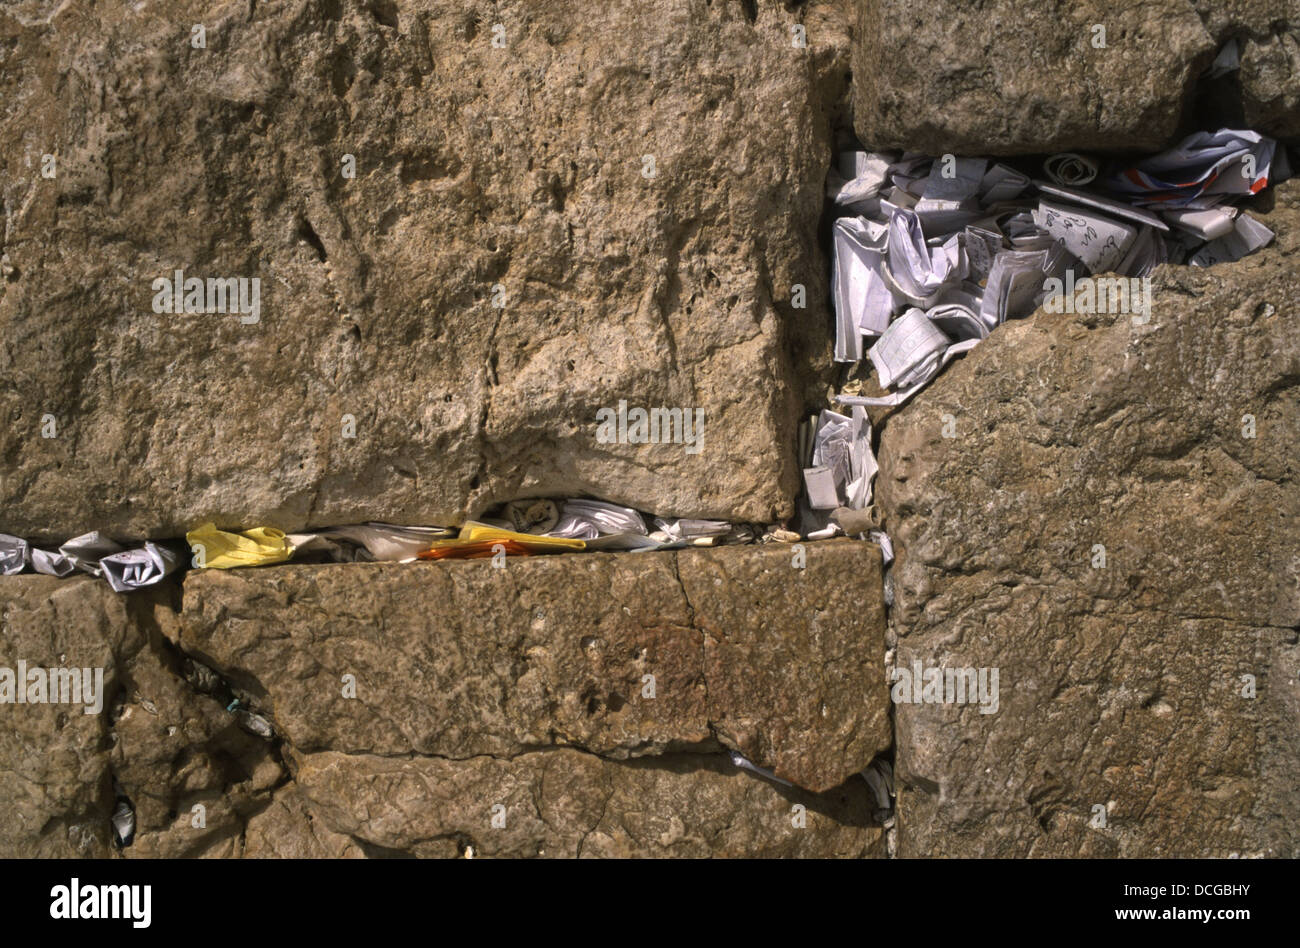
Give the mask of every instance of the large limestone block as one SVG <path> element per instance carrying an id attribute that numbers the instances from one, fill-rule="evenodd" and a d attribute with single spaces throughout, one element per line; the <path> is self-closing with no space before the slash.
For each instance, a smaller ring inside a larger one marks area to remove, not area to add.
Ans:
<path id="1" fill-rule="evenodd" d="M 177 535 L 202 520 L 295 527 L 359 521 L 458 522 L 502 498 L 585 492 L 659 513 L 761 521 L 790 513 L 798 481 L 791 447 L 808 365 L 826 364 L 828 315 L 817 231 L 831 146 L 829 113 L 843 88 L 843 32 L 820 4 L 804 49 L 791 40 L 800 11 L 688 0 L 634 3 L 294 0 L 246 5 L 22 0 L 0 10 L 0 254 L 0 530 L 60 539 L 94 527 L 126 536 Z M 703 450 L 690 454 L 682 444 L 599 443 L 596 412 L 620 403 L 704 411 Z M 154 313 L 155 278 L 260 279 L 259 315 Z M 807 308 L 792 308 L 793 285 L 806 288 Z M 193 25 L 205 27 L 205 49 L 192 46 Z"/>
<path id="2" fill-rule="evenodd" d="M 901 703 L 896 706 L 900 855 L 1294 856 L 1300 853 L 1300 734 L 1294 725 L 1300 706 L 1300 502 L 1295 445 L 1300 442 L 1300 344 L 1295 269 L 1300 260 L 1300 186 L 1281 187 L 1274 212 L 1262 217 L 1278 234 L 1278 244 L 1240 262 L 1204 270 L 1162 267 L 1154 279 L 1150 323 L 1134 326 L 1131 315 L 1037 315 L 1004 326 L 886 423 L 882 439 L 880 496 L 899 555 L 894 571 L 897 667 L 998 668 L 1000 697 L 995 714 L 971 704 Z"/>
<path id="3" fill-rule="evenodd" d="M 806 567 L 790 546 L 730 547 L 669 553 L 576 555 L 511 559 L 500 569 L 487 560 L 422 564 L 283 566 L 258 570 L 192 572 L 186 579 L 179 643 L 253 697 L 287 743 L 299 750 L 463 758 L 480 755 L 511 756 L 536 748 L 569 744 L 612 758 L 658 754 L 689 747 L 730 747 L 803 787 L 821 791 L 841 784 L 891 745 L 885 677 L 879 550 L 870 544 L 846 540 L 806 545 Z"/>
<path id="4" fill-rule="evenodd" d="M 402 759 L 324 752 L 291 758 L 297 784 L 313 815 L 313 823 L 359 841 L 367 855 L 526 857 L 858 857 L 883 855 L 883 833 L 871 821 L 872 806 L 865 781 L 858 779 L 820 796 L 783 787 L 734 768 L 719 755 L 676 754 L 617 763 L 571 749 L 531 752 L 507 760 L 481 756 L 459 761 L 419 757 Z"/>
<path id="5" fill-rule="evenodd" d="M 1242 38 L 1242 70 L 1226 80 L 1239 103 L 1237 120 L 1277 135 L 1297 135 L 1300 86 L 1295 26 L 1300 19 L 1300 5 L 1293 0 L 1194 3 L 1189 0 L 1133 0 L 1045 4 L 1031 0 L 943 0 L 923 4 L 906 0 L 859 0 L 853 56 L 854 123 L 860 138 L 871 146 L 907 148 L 929 153 L 1018 154 L 1074 149 L 1154 150 L 1165 146 L 1183 130 L 1185 118 L 1198 128 L 1201 122 L 1188 109 L 1197 81 L 1228 37 Z"/>

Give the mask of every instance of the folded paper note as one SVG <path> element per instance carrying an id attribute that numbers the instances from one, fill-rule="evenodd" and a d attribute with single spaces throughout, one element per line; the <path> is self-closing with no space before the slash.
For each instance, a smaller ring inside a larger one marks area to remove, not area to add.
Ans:
<path id="1" fill-rule="evenodd" d="M 49 551 L 32 548 L 30 552 L 32 565 L 35 571 L 42 574 L 60 577 L 64 577 L 74 572 L 76 567 L 68 557 L 56 551 Z"/>
<path id="2" fill-rule="evenodd" d="M 1204 240 L 1213 240 L 1233 232 L 1238 211 L 1234 207 L 1222 205 L 1204 210 L 1182 208 L 1164 210 L 1162 214 L 1168 222 L 1187 231 Z"/>
<path id="3" fill-rule="evenodd" d="M 870 350 L 868 354 L 876 369 L 880 384 L 884 388 L 909 385 L 932 372 L 951 341 L 919 308 L 913 307 L 895 321 Z"/>
<path id="4" fill-rule="evenodd" d="M 564 501 L 561 506 L 557 525 L 548 532 L 547 536 L 587 540 L 593 540 L 602 535 L 627 535 L 646 536 L 648 532 L 642 515 L 634 509 L 594 500 L 575 499 Z"/>
<path id="5" fill-rule="evenodd" d="M 1234 228 L 1232 232 L 1207 244 L 1190 258 L 1189 264 L 1198 267 L 1207 267 L 1219 263 L 1233 262 L 1267 245 L 1274 237 L 1273 231 L 1245 213 L 1236 218 Z"/>
<path id="6" fill-rule="evenodd" d="M 1229 196 L 1255 194 L 1267 186 L 1276 142 L 1250 130 L 1221 129 L 1215 132 L 1196 132 L 1171 149 L 1141 161 L 1114 174 L 1108 182 L 1111 189 L 1137 204 L 1172 208 L 1187 207 L 1202 209 L 1221 203 Z"/>
<path id="7" fill-rule="evenodd" d="M 1102 214 L 1081 208 L 1041 201 L 1033 215 L 1034 222 L 1059 242 L 1074 256 L 1080 260 L 1094 273 L 1111 272 L 1123 258 L 1137 234 L 1136 228 L 1129 224 L 1115 221 Z"/>
<path id="8" fill-rule="evenodd" d="M 97 530 L 69 540 L 59 547 L 59 553 L 73 563 L 75 568 L 97 577 L 103 575 L 98 563 L 105 556 L 124 551 L 124 547 L 112 540 L 102 536 Z"/>
<path id="9" fill-rule="evenodd" d="M 103 571 L 104 578 L 115 592 L 127 592 L 157 583 L 180 566 L 180 555 L 170 545 L 146 541 L 142 549 L 135 549 L 109 555 L 100 560 L 99 564 Z"/>
<path id="10" fill-rule="evenodd" d="M 238 533 L 219 530 L 213 523 L 206 523 L 186 533 L 186 540 L 194 554 L 195 565 L 200 568 L 229 568 L 272 564 L 288 560 L 295 549 L 284 532 L 272 527 L 257 527 Z"/>
<path id="11" fill-rule="evenodd" d="M 398 561 L 412 559 L 436 540 L 456 537 L 457 530 L 439 527 L 416 527 L 372 522 L 364 524 L 333 527 L 315 531 L 291 534 L 287 538 L 294 549 L 295 559 L 299 554 L 324 553 L 339 561 Z"/>
<path id="12" fill-rule="evenodd" d="M 503 518 L 512 525 L 517 532 L 532 534 L 545 534 L 554 529 L 559 519 L 559 508 L 554 501 L 546 499 L 515 500 L 506 504 L 503 513 Z"/>
<path id="13" fill-rule="evenodd" d="M 887 327 L 895 305 L 893 296 L 885 284 L 879 272 L 888 233 L 887 225 L 858 218 L 843 218 L 835 223 L 833 240 L 832 291 L 837 322 L 834 360 L 853 362 L 862 358 L 862 333 L 879 334 Z"/>
<path id="14" fill-rule="evenodd" d="M 584 549 L 586 545 L 584 540 L 541 536 L 504 529 L 479 522 L 470 521 L 462 528 L 457 538 L 435 541 L 417 555 L 422 559 L 464 558 L 493 555 L 493 544 L 498 544 L 506 554 L 533 554 L 552 553 Z"/>

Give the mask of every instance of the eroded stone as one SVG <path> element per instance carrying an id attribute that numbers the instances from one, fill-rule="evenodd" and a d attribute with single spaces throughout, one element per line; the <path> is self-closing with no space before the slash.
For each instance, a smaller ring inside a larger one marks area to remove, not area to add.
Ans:
<path id="1" fill-rule="evenodd" d="M 206 49 L 193 49 L 186 5 L 24 1 L 0 11 L 0 168 L 5 274 L 0 291 L 0 531 L 60 540 L 93 528 L 125 537 L 178 536 L 202 521 L 290 528 L 372 520 L 454 524 L 514 496 L 589 494 L 662 514 L 764 522 L 790 514 L 798 481 L 791 446 L 804 388 L 828 363 L 828 320 L 817 229 L 831 144 L 829 115 L 844 89 L 844 29 L 816 3 L 806 49 L 793 44 L 789 27 L 803 15 L 767 4 L 753 23 L 740 4 L 489 4 L 416 0 L 396 6 L 286 2 L 219 6 L 205 14 Z M 630 406 L 703 409 L 705 445 L 597 443 L 596 413 L 625 399 Z M 153 280 L 260 278 L 260 314 L 155 314 Z M 796 283 L 806 291 L 806 309 L 791 308 Z M 42 177 L 43 155 L 56 157 L 54 178 Z"/>
<path id="2" fill-rule="evenodd" d="M 387 755 L 416 753 L 444 757 L 513 756 L 533 748 L 570 744 L 613 758 L 668 752 L 688 746 L 731 747 L 801 786 L 820 791 L 840 784 L 891 744 L 883 669 L 883 615 L 879 551 L 871 544 L 848 540 L 805 545 L 806 567 L 794 566 L 800 551 L 780 544 L 660 553 L 517 558 L 498 570 L 487 560 L 418 564 L 287 566 L 256 570 L 195 572 L 186 576 L 179 644 L 255 697 L 286 741 L 302 753 L 324 750 Z"/>
<path id="3" fill-rule="evenodd" d="M 1274 246 L 1236 263 L 1205 270 L 1164 267 L 1154 277 L 1150 324 L 1133 326 L 1131 315 L 1038 315 L 1003 326 L 887 422 L 882 436 L 880 498 L 898 553 L 893 629 L 898 639 L 895 665 L 1000 668 L 1000 708 L 988 715 L 972 705 L 898 704 L 899 855 L 996 856 L 1168 856 L 1291 855 L 1300 851 L 1300 739 L 1297 735 L 1300 605 L 1300 503 L 1294 447 L 1300 440 L 1300 353 L 1294 271 L 1300 255 L 1300 183 L 1278 188 L 1274 212 L 1260 216 L 1279 236 Z"/>
<path id="4" fill-rule="evenodd" d="M 457 761 L 426 758 L 400 759 L 321 752 L 293 760 L 297 782 L 322 823 L 362 842 L 372 855 L 519 857 L 861 857 L 883 855 L 883 832 L 871 823 L 867 784 L 858 778 L 822 796 L 787 789 L 735 769 L 719 755 L 677 754 L 616 763 L 567 748 L 523 754 L 510 760 L 480 757 Z"/>

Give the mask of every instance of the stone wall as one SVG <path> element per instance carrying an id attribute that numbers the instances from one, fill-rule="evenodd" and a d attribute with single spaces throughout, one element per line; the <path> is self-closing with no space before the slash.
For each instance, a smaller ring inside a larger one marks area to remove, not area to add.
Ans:
<path id="1" fill-rule="evenodd" d="M 14 804 L 0 840 L 0 855 L 253 856 L 462 855 L 467 845 L 482 855 L 883 856 L 885 839 L 861 771 L 891 745 L 879 552 L 869 544 L 844 540 L 811 545 L 800 567 L 786 545 L 659 553 L 536 557 L 495 568 L 489 560 L 414 565 L 346 564 L 189 573 L 180 589 L 120 598 L 90 578 L 7 577 L 0 584 L 0 665 L 19 655 L 33 667 L 105 667 L 104 713 L 67 705 L 2 706 L 20 726 L 0 733 L 0 793 Z M 137 836 L 124 850 L 113 848 L 109 819 L 118 796 L 134 806 Z M 729 749 L 774 772 L 784 785 L 735 767 Z M 245 726 L 249 712 L 272 724 L 269 741 Z M 498 803 L 504 826 L 492 825 Z"/>
<path id="2" fill-rule="evenodd" d="M 803 389 L 828 362 L 828 308 L 817 229 L 832 142 L 830 117 L 844 90 L 847 25 L 807 10 L 810 47 L 793 48 L 788 26 L 806 16 L 767 6 L 753 23 L 740 4 L 675 0 L 654 4 L 289 1 L 204 9 L 205 49 L 191 47 L 196 12 L 183 3 L 11 3 L 0 14 L 0 123 L 5 274 L 0 284 L 0 531 L 62 539 L 94 528 L 133 538 L 179 535 L 202 520 L 292 528 L 369 520 L 456 524 L 503 499 L 587 493 L 664 515 L 763 521 L 790 515 L 797 479 L 792 446 Z M 626 402 L 705 411 L 708 449 L 597 442 L 596 413 Z M 260 314 L 156 314 L 154 279 L 259 278 Z M 55 178 L 42 178 L 43 155 L 55 156 Z M 805 287 L 805 309 L 792 308 L 794 285 Z"/>
<path id="3" fill-rule="evenodd" d="M 1149 152 L 1208 122 L 1250 127 L 1292 141 L 1300 134 L 1300 8 L 1295 0 L 1124 0 L 1118 3 L 664 0 L 583 5 L 566 0 L 306 0 L 211 4 L 15 0 L 0 17 L 0 532 L 49 542 L 98 528 L 122 540 L 176 537 L 202 522 L 290 529 L 370 520 L 456 525 L 504 499 L 588 495 L 661 514 L 765 523 L 790 517 L 799 485 L 795 426 L 832 385 L 824 184 L 837 146 L 1016 156 L 1063 150 Z M 1149 325 L 1118 315 L 1040 313 L 1001 327 L 899 411 L 878 411 L 878 498 L 897 561 L 858 541 L 454 563 L 302 565 L 186 573 L 148 591 L 119 597 L 91 578 L 0 577 L 0 667 L 104 668 L 104 708 L 0 703 L 0 855 L 58 857 L 705 856 L 1293 856 L 1300 854 L 1300 501 L 1294 449 L 1300 441 L 1300 187 L 1292 181 L 1256 202 L 1275 244 L 1233 265 L 1157 270 Z M 703 409 L 706 447 L 599 443 L 595 414 L 619 404 Z M 891 673 L 917 665 L 999 670 L 997 709 L 890 700 Z M 155 313 L 156 281 L 180 270 L 188 277 L 260 280 L 257 313 Z M 898 805 L 887 828 L 860 772 L 876 759 L 894 763 Z M 1204 71 L 1227 40 L 1239 42 L 1241 69 L 1210 83 Z M 131 845 L 115 845 L 110 817 L 127 800 L 135 818 Z"/>
<path id="4" fill-rule="evenodd" d="M 913 703 L 896 707 L 901 855 L 1294 856 L 1300 849 L 1300 736 L 1294 726 L 1300 703 L 1300 506 L 1295 447 L 1300 441 L 1300 349 L 1295 271 L 1300 257 L 1300 181 L 1280 188 L 1275 211 L 1260 218 L 1279 234 L 1276 245 L 1243 261 L 1206 270 L 1164 267 L 1153 282 L 1150 323 L 1136 326 L 1131 316 L 1046 314 L 1005 326 L 888 421 L 882 438 L 880 495 L 900 554 L 894 570 L 896 663 L 1000 668 L 998 713 Z M 1094 806 L 1105 807 L 1105 828 L 1092 826 Z"/>

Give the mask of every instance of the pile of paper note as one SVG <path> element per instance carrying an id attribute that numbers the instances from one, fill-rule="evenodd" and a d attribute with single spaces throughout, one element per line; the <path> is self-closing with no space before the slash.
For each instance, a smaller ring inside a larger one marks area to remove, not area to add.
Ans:
<path id="1" fill-rule="evenodd" d="M 272 565 L 285 562 L 412 562 L 416 560 L 489 557 L 497 555 L 532 555 L 590 550 L 621 551 L 665 550 L 772 540 L 791 541 L 800 537 L 775 525 L 763 534 L 752 526 L 714 520 L 654 518 L 631 508 L 589 499 L 550 500 L 545 498 L 509 502 L 494 513 L 458 528 L 399 525 L 375 522 L 288 533 L 273 527 L 254 527 L 236 532 L 205 523 L 187 533 L 184 541 L 148 542 L 131 549 L 93 531 L 49 551 L 20 538 L 0 533 L 0 575 L 18 574 L 28 569 L 59 577 L 81 572 L 105 579 L 115 591 L 124 592 L 151 585 L 186 565 L 208 570 Z"/>
<path id="2" fill-rule="evenodd" d="M 1027 316 L 1045 299 L 1049 280 L 1108 273 L 1141 278 L 1165 262 L 1203 266 L 1239 258 L 1271 241 L 1272 232 L 1231 204 L 1289 175 L 1284 150 L 1256 132 L 1224 130 L 1194 134 L 1172 150 L 1129 165 L 1114 165 L 1101 175 L 1102 161 L 1076 152 L 1050 156 L 1043 164 L 1041 181 L 1007 164 L 983 158 L 859 152 L 845 153 L 828 189 L 843 215 L 834 221 L 832 291 L 836 321 L 835 360 L 854 363 L 867 355 L 887 396 L 839 398 L 844 405 L 899 405 L 931 380 L 949 359 L 975 345 L 1006 319 Z"/>
<path id="3" fill-rule="evenodd" d="M 0 575 L 19 574 L 29 567 L 38 573 L 59 577 L 63 577 L 79 572 L 103 578 L 115 592 L 126 592 L 155 584 L 178 568 L 182 561 L 182 551 L 177 543 L 146 541 L 138 547 L 128 549 L 94 531 L 67 541 L 55 550 L 40 549 L 17 537 L 0 533 Z"/>
<path id="4" fill-rule="evenodd" d="M 1072 292 L 1094 273 L 1141 279 L 1165 262 L 1205 266 L 1238 259 L 1266 245 L 1274 234 L 1232 204 L 1290 176 L 1284 147 L 1254 132 L 1226 130 L 1193 134 L 1173 149 L 1134 163 L 1109 163 L 1077 152 L 1052 155 L 1038 167 L 981 158 L 853 151 L 843 154 L 827 185 L 834 202 L 832 292 L 836 325 L 835 361 L 851 363 L 867 358 L 885 395 L 836 395 L 835 402 L 853 408 L 851 417 L 828 410 L 804 426 L 800 449 L 805 485 L 799 531 L 809 538 L 856 531 L 871 520 L 845 513 L 870 509 L 876 465 L 864 406 L 897 406 L 923 389 L 953 357 L 976 346 L 1007 319 L 1029 316 L 1057 287 Z M 868 529 L 881 544 L 889 557 L 888 537 Z"/>

